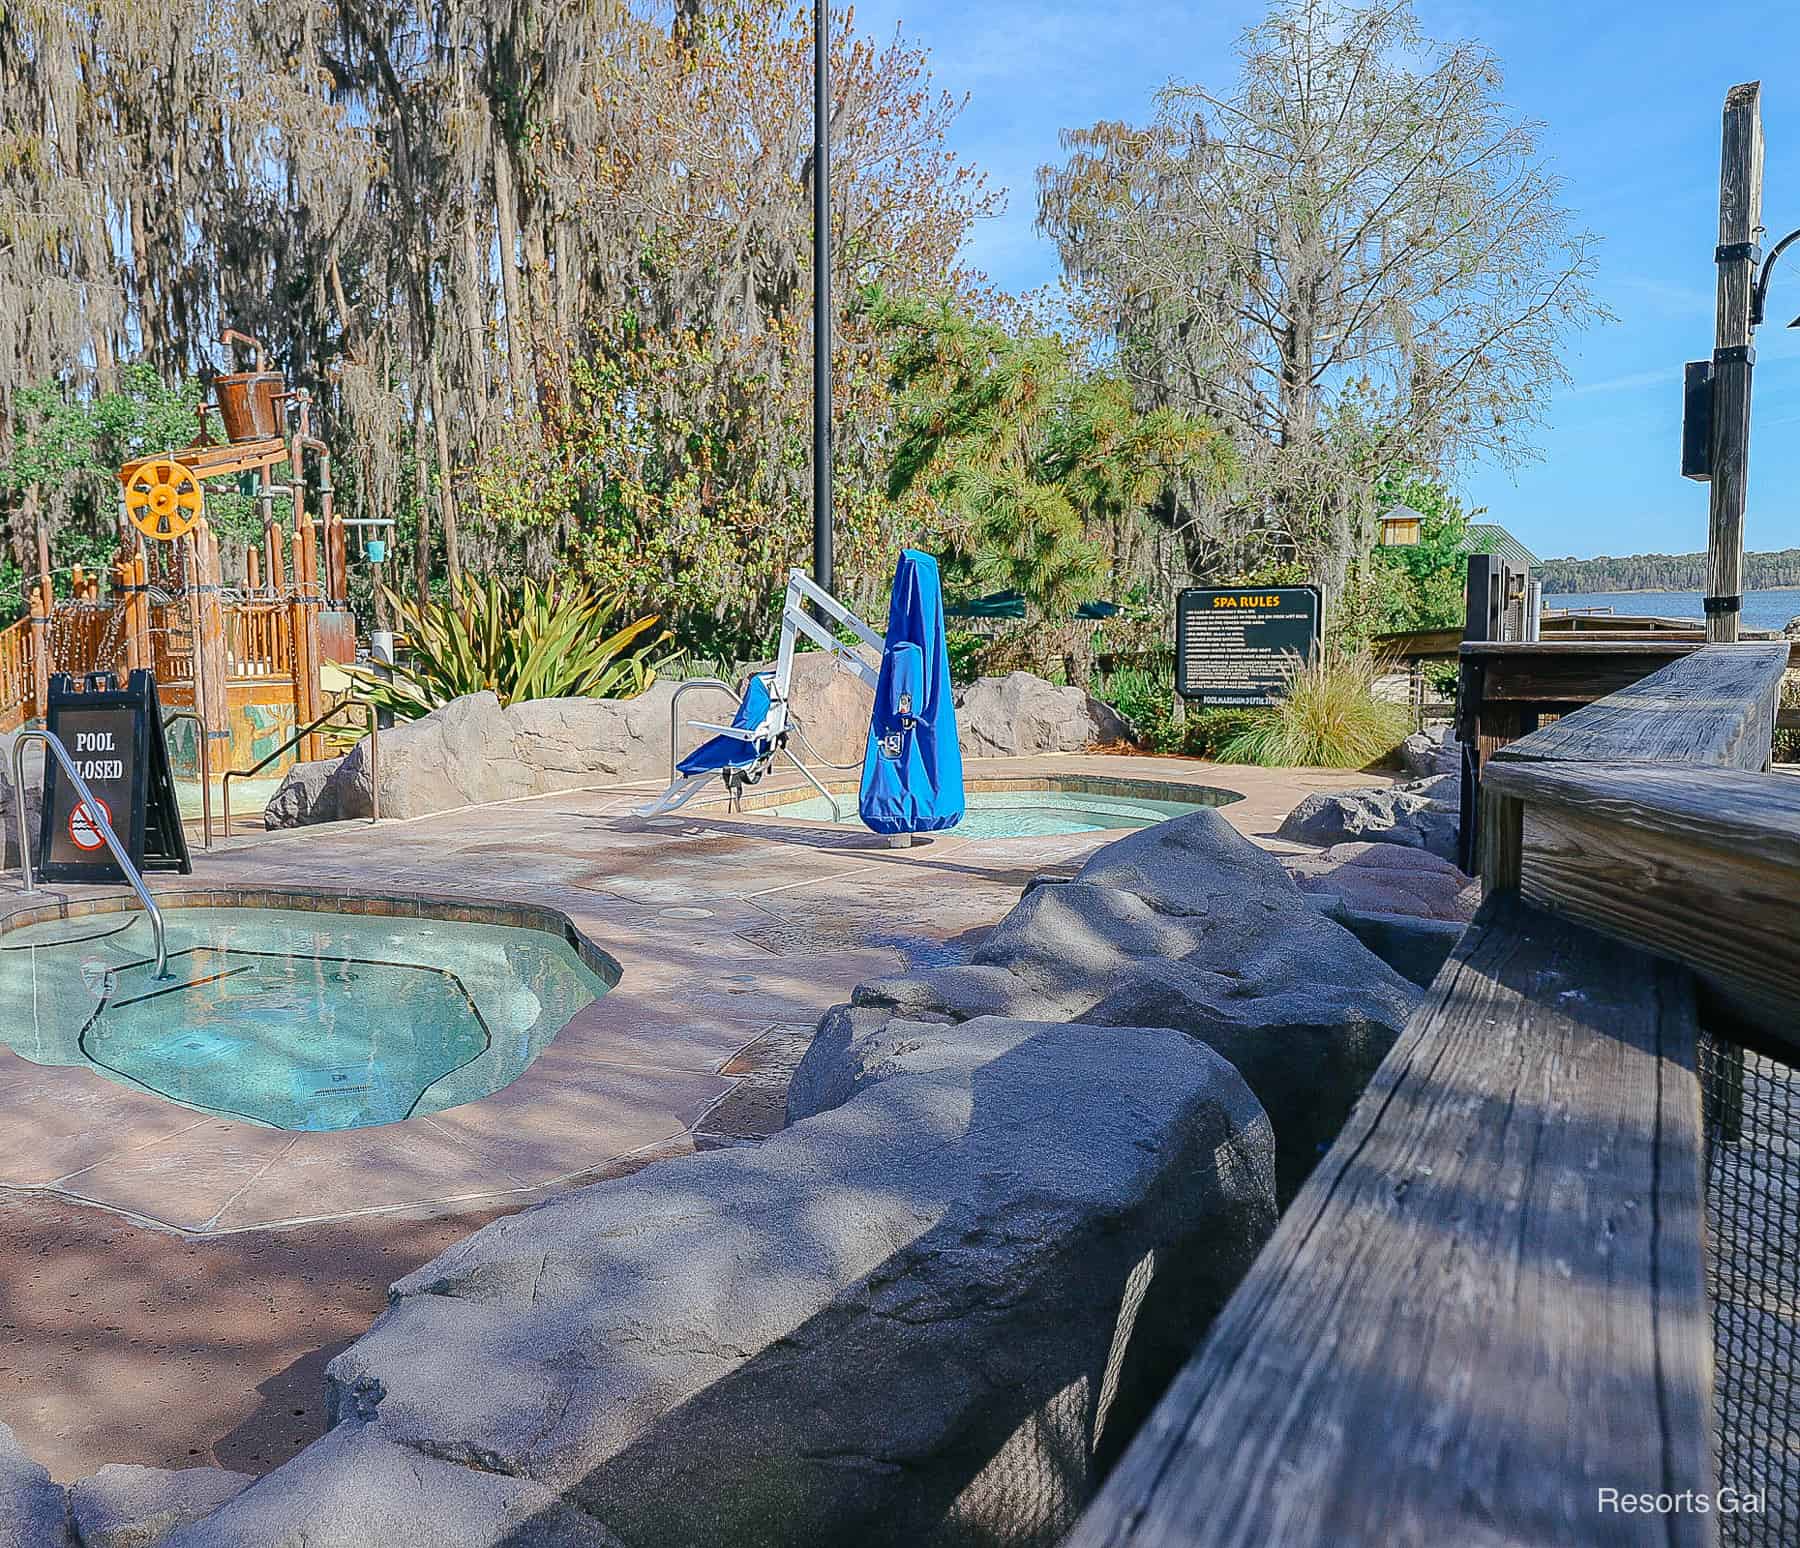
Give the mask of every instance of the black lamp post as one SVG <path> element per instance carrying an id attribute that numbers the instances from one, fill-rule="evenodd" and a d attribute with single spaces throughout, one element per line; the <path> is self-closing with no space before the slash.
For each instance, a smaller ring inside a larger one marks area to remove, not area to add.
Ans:
<path id="1" fill-rule="evenodd" d="M 815 285 L 814 308 L 814 548 L 813 579 L 822 590 L 832 591 L 833 577 L 831 362 L 832 342 L 829 124 L 830 100 L 829 63 L 829 0 L 815 0 L 814 187 L 813 221 Z"/>

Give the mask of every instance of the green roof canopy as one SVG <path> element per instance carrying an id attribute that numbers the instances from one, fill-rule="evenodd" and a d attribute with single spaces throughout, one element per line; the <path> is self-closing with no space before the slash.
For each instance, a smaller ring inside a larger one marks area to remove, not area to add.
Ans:
<path id="1" fill-rule="evenodd" d="M 1026 616 L 1026 604 L 1022 594 L 1015 590 L 1008 589 L 946 607 L 946 617 L 953 618 L 1008 620 L 1023 620 Z M 1094 600 L 1080 605 L 1072 615 L 1076 619 L 1086 621 L 1099 620 L 1115 616 L 1121 611 L 1119 605 L 1110 601 Z"/>

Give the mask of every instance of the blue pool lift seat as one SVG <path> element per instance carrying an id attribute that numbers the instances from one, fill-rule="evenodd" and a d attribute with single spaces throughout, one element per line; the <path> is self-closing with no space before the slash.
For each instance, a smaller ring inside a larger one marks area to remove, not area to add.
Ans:
<path id="1" fill-rule="evenodd" d="M 791 572 L 783 609 L 780 651 L 774 671 L 752 675 L 730 726 L 691 720 L 688 726 L 714 734 L 677 764 L 675 781 L 654 801 L 633 811 L 639 817 L 655 817 L 682 807 L 715 778 L 721 780 L 736 799 L 746 786 L 757 783 L 778 758 L 785 757 L 837 810 L 837 802 L 788 748 L 793 660 L 798 639 L 804 634 L 832 656 L 840 669 L 859 675 L 873 690 L 879 673 L 854 646 L 843 643 L 809 611 L 809 604 L 879 655 L 885 647 L 881 636 L 798 569 Z"/>
<path id="2" fill-rule="evenodd" d="M 683 776 L 700 777 L 723 773 L 730 769 L 748 769 L 771 758 L 779 750 L 776 738 L 768 732 L 772 699 L 766 673 L 757 673 L 749 679 L 743 700 L 730 725 L 682 759 L 676 767 Z"/>

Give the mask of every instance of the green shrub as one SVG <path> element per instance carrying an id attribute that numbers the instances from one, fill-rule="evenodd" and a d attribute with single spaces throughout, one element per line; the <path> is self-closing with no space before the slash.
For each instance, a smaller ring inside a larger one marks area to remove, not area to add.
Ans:
<path id="1" fill-rule="evenodd" d="M 952 684 L 956 687 L 966 687 L 982 674 L 980 667 L 981 657 L 988 640 L 986 635 L 966 630 L 946 629 L 946 640 Z"/>
<path id="2" fill-rule="evenodd" d="M 649 653 L 671 636 L 655 632 L 659 619 L 646 615 L 615 629 L 616 600 L 580 586 L 501 581 L 492 577 L 483 582 L 466 580 L 447 597 L 419 607 L 389 589 L 384 594 L 398 628 L 408 639 L 411 656 L 389 681 L 366 667 L 349 668 L 358 695 L 402 719 L 416 719 L 459 697 L 492 689 L 503 705 L 530 699 L 569 697 L 633 697 L 649 686 L 657 674 Z"/>
<path id="3" fill-rule="evenodd" d="M 1159 664 L 1153 667 L 1125 667 L 1094 678 L 1089 687 L 1090 694 L 1111 706 L 1129 721 L 1138 732 L 1144 747 L 1156 753 L 1179 753 L 1185 751 L 1181 730 L 1173 722 L 1173 664 Z"/>
<path id="4" fill-rule="evenodd" d="M 1775 763 L 1800 763 L 1800 731 L 1792 730 L 1776 731 L 1774 739 L 1773 756 Z M 1784 678 L 1780 702 L 1782 707 L 1789 710 L 1800 709 L 1800 673 L 1788 672 Z"/>
<path id="5" fill-rule="evenodd" d="M 1235 713 L 1243 717 L 1239 726 L 1223 739 L 1213 755 L 1221 762 L 1277 767 L 1364 768 L 1389 756 L 1412 728 L 1408 706 L 1380 701 L 1372 693 L 1377 666 L 1367 653 L 1330 657 L 1322 653 L 1307 665 L 1294 664 L 1288 672 L 1286 692 L 1277 706 Z"/>

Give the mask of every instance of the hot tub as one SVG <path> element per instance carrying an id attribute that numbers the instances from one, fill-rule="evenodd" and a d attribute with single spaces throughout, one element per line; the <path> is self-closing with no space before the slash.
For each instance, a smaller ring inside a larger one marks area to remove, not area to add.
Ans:
<path id="1" fill-rule="evenodd" d="M 478 1100 L 517 1079 L 574 1016 L 618 982 L 618 967 L 572 934 L 523 922 L 525 910 L 457 908 L 451 918 L 423 912 L 343 912 L 382 905 L 350 902 L 306 907 L 193 905 L 179 896 L 164 899 L 170 977 L 155 978 L 148 923 L 136 910 L 36 920 L 0 934 L 0 1043 L 36 1064 L 85 1066 L 122 1085 L 149 1091 L 191 1109 L 291 1130 L 340 1130 L 384 1124 Z"/>

